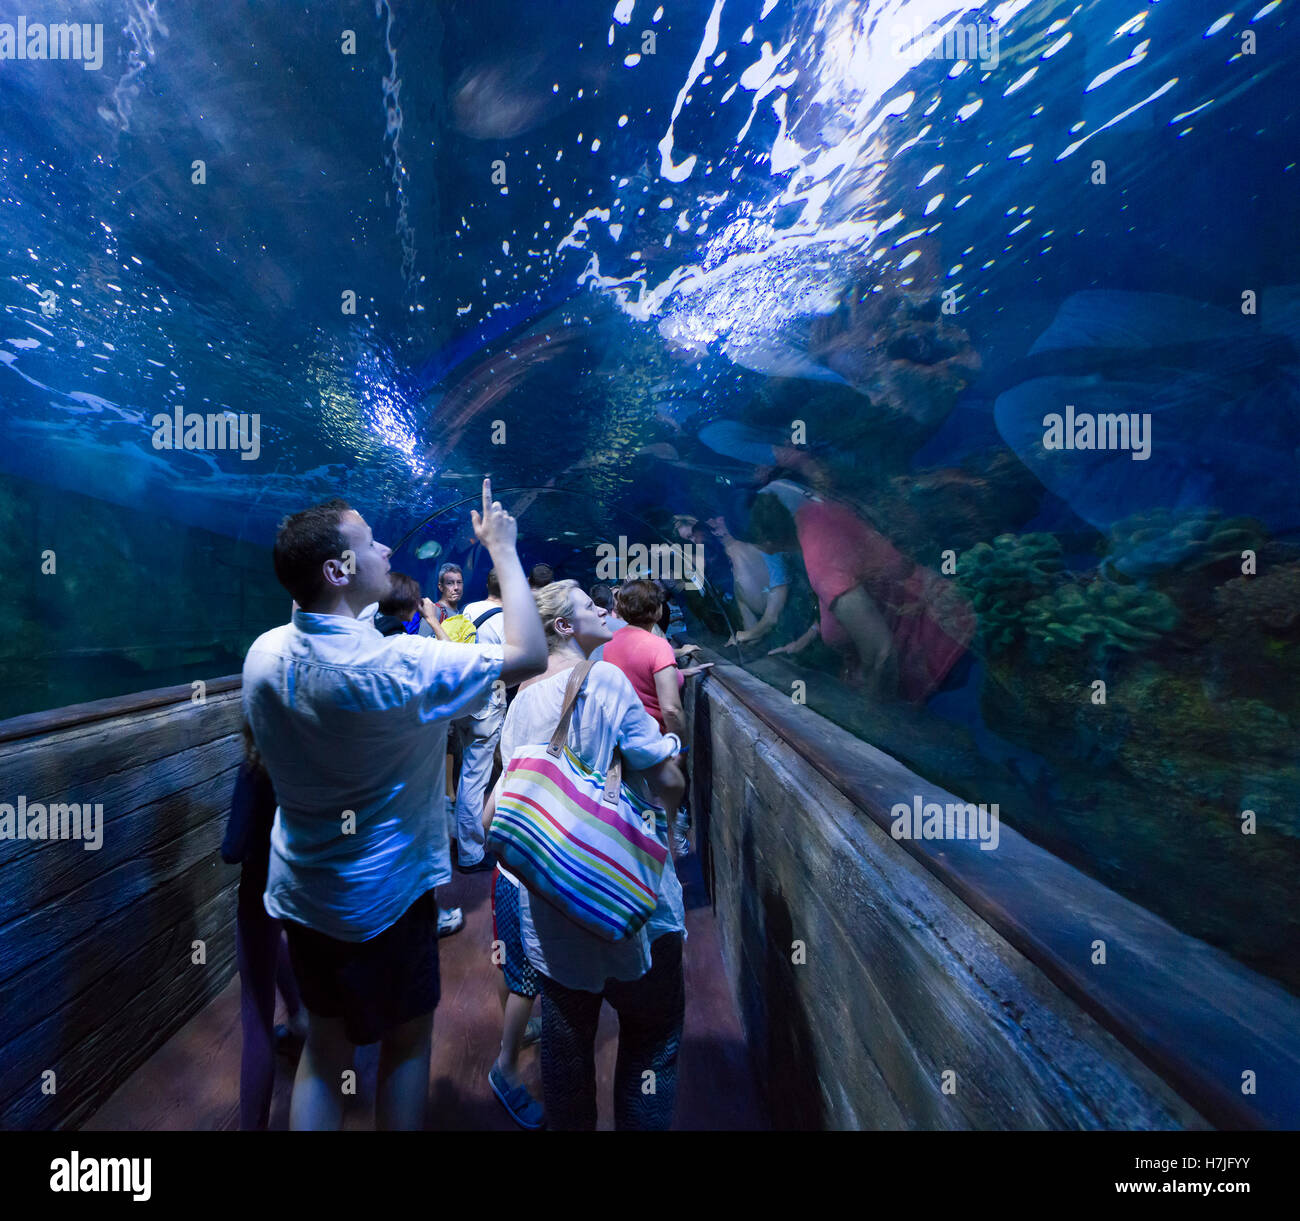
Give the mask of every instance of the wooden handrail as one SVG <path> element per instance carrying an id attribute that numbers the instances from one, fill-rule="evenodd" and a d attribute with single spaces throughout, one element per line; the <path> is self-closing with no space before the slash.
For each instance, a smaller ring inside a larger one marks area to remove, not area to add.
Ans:
<path id="1" fill-rule="evenodd" d="M 998 850 L 982 851 L 974 840 L 895 841 L 1105 1028 L 1220 1128 L 1300 1128 L 1300 1000 L 1275 982 L 1248 969 L 1226 953 L 1188 935 L 1041 848 L 1002 822 Z M 916 794 L 940 804 L 961 800 L 923 779 L 892 758 L 714 653 L 715 666 L 704 681 L 722 687 L 889 836 L 894 803 Z M 1107 943 L 1107 966 L 1091 966 L 1091 946 L 1096 937 Z M 1260 1092 L 1249 1097 L 1241 1092 L 1242 1072 L 1255 1070 Z"/>
<path id="2" fill-rule="evenodd" d="M 19 716 L 0 721 L 0 743 L 17 741 L 171 704 L 190 701 L 193 691 L 191 683 L 97 700 Z M 227 675 L 219 678 L 204 680 L 208 696 L 236 690 L 241 686 L 241 675 Z"/>

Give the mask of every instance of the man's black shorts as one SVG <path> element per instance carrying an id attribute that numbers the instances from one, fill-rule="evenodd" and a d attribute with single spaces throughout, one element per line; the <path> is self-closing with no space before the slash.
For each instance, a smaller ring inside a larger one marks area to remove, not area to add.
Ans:
<path id="1" fill-rule="evenodd" d="M 321 1017 L 343 1019 L 346 1036 L 354 1044 L 375 1043 L 404 1022 L 433 1011 L 441 997 L 437 933 L 438 911 L 433 889 L 418 898 L 392 926 L 365 942 L 343 942 L 291 921 L 285 920 L 291 962 L 306 1010 Z"/>

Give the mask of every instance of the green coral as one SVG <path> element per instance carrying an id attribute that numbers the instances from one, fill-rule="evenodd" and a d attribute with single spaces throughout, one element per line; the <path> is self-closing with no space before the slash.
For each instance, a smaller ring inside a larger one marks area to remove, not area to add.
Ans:
<path id="1" fill-rule="evenodd" d="M 1223 518 L 1219 511 L 1203 509 L 1175 510 L 1161 507 L 1137 513 L 1114 524 L 1102 570 L 1136 578 L 1175 568 L 1184 572 L 1233 559 L 1240 560 L 1242 551 L 1258 549 L 1264 538 L 1263 528 L 1250 517 Z"/>
<path id="2" fill-rule="evenodd" d="M 1179 615 L 1174 603 L 1162 593 L 1097 579 L 1085 584 L 1071 582 L 1061 586 L 1048 595 L 1035 599 L 1024 610 L 1024 631 L 1039 647 L 1072 650 L 1087 650 L 1094 659 L 1101 661 L 1117 653 L 1131 653 L 1141 651 L 1177 626 Z"/>
<path id="3" fill-rule="evenodd" d="M 962 554 L 958 563 L 958 582 L 978 616 L 980 638 L 988 653 L 997 653 L 1014 643 L 1023 632 L 1023 616 L 1027 604 L 1051 589 L 1063 568 L 1061 545 L 1054 535 L 1046 533 L 1000 534 L 991 543 L 979 543 Z"/>

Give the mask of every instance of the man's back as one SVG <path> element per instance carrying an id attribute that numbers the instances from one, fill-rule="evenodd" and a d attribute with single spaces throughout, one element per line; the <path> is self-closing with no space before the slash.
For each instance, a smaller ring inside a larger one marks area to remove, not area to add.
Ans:
<path id="1" fill-rule="evenodd" d="M 451 878 L 445 823 L 432 816 L 448 721 L 481 702 L 501 670 L 501 645 L 454 645 L 415 636 L 385 639 L 365 620 L 297 611 L 293 623 L 264 634 L 251 647 L 244 666 L 244 708 L 279 799 L 266 897 L 269 914 L 301 923 L 342 941 L 364 941 L 391 925 L 423 892 Z"/>

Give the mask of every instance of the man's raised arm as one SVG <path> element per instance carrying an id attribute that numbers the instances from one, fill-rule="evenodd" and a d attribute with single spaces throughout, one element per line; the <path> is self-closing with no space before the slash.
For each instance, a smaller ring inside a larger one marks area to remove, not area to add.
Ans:
<path id="1" fill-rule="evenodd" d="M 482 512 L 472 510 L 472 523 L 475 535 L 488 552 L 496 570 L 501 592 L 504 645 L 501 679 L 508 686 L 543 672 L 547 666 L 548 656 L 544 630 L 529 586 L 516 551 L 517 525 L 514 518 L 492 499 L 490 478 L 484 478 Z"/>

